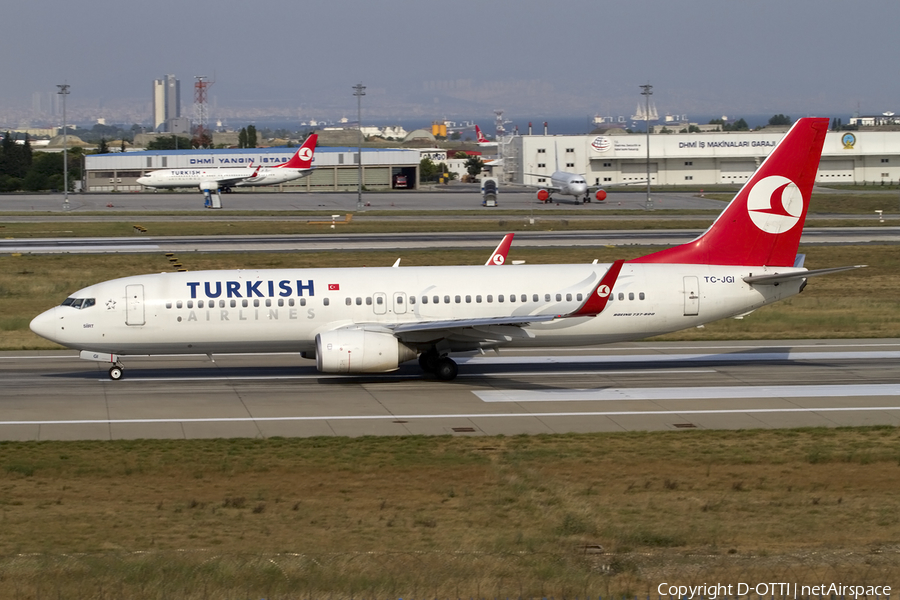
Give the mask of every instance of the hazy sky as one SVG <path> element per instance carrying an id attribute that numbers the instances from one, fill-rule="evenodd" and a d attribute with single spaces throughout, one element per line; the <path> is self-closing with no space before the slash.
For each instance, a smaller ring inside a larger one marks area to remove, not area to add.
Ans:
<path id="1" fill-rule="evenodd" d="M 889 1 L 789 0 L 458 0 L 450 3 L 425 0 L 270 0 L 261 3 L 242 0 L 156 0 L 150 3 L 113 0 L 9 0 L 4 7 L 0 51 L 0 109 L 30 110 L 34 91 L 55 91 L 56 83 L 70 83 L 69 107 L 103 110 L 121 105 L 150 106 L 152 80 L 172 72 L 182 81 L 182 104 L 190 107 L 195 74 L 217 78 L 209 93 L 214 110 L 283 108 L 286 114 L 307 118 L 355 117 L 356 105 L 351 88 L 358 81 L 367 86 L 364 115 L 490 118 L 492 108 L 504 108 L 509 116 L 571 116 L 633 113 L 643 83 L 651 82 L 658 111 L 676 114 L 832 114 L 900 112 L 900 83 L 897 71 L 897 3 Z"/>

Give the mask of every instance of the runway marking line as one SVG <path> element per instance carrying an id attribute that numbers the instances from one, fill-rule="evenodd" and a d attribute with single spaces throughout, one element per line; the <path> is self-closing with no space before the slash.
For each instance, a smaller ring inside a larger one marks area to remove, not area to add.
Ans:
<path id="1" fill-rule="evenodd" d="M 44 421 L 0 421 L 0 426 L 27 425 L 69 425 L 92 424 L 106 425 L 125 424 L 194 423 L 284 422 L 297 421 L 399 420 L 505 418 L 518 417 L 543 418 L 562 417 L 591 417 L 648 416 L 646 415 L 671 416 L 724 414 L 828 413 L 839 412 L 900 411 L 900 406 L 888 406 L 884 407 L 833 407 L 758 409 L 740 409 L 621 411 L 554 412 L 532 413 L 486 413 L 415 415 L 398 415 L 394 414 L 374 415 L 297 416 L 293 417 L 222 417 L 170 419 L 149 419 L 56 420 Z"/>

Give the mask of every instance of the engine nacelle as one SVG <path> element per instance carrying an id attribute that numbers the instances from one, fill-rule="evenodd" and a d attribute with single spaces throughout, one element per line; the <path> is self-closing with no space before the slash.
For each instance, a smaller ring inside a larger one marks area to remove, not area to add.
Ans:
<path id="1" fill-rule="evenodd" d="M 607 193 L 603 190 L 601 189 L 597 191 L 595 196 L 597 201 L 603 202 L 607 197 Z"/>
<path id="2" fill-rule="evenodd" d="M 546 190 L 542 190 L 544 189 L 538 191 L 537 196 L 538 200 L 542 202 L 547 202 L 550 197 L 550 193 Z"/>
<path id="3" fill-rule="evenodd" d="M 340 329 L 318 334 L 316 338 L 316 361 L 318 370 L 327 373 L 369 373 L 386 372 L 396 370 L 400 363 L 416 358 L 417 354 L 416 350 L 399 342 L 397 338 L 389 333 L 367 331 L 363 329 Z"/>

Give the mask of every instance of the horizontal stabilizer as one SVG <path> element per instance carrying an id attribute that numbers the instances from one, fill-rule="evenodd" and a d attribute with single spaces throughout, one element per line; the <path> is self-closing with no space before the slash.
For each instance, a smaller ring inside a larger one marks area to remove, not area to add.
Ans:
<path id="1" fill-rule="evenodd" d="M 802 271 L 782 274 L 750 275 L 743 278 L 743 281 L 750 284 L 762 284 L 771 285 L 797 279 L 803 279 L 814 276 L 839 272 L 853 269 L 866 267 L 868 265 L 856 265 L 852 266 L 848 266 L 806 271 Z"/>

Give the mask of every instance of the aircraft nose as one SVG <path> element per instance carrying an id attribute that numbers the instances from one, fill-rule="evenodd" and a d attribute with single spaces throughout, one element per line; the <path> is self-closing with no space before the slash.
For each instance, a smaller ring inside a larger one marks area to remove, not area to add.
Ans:
<path id="1" fill-rule="evenodd" d="M 137 183 L 141 185 L 149 185 L 150 179 L 148 176 L 143 176 L 136 179 Z"/>
<path id="2" fill-rule="evenodd" d="M 60 320 L 57 312 L 59 307 L 55 307 L 40 314 L 33 319 L 30 324 L 30 329 L 36 334 L 51 341 L 58 342 L 60 329 Z"/>

